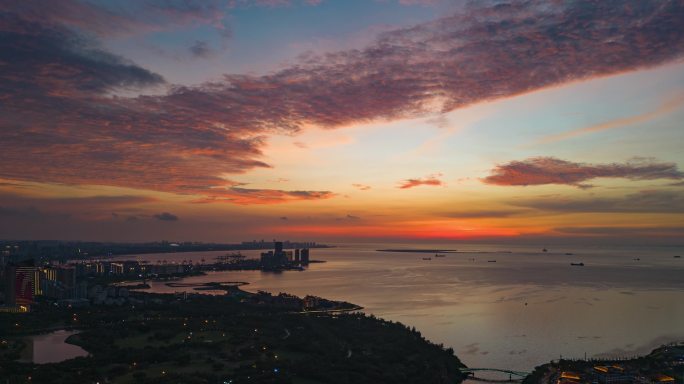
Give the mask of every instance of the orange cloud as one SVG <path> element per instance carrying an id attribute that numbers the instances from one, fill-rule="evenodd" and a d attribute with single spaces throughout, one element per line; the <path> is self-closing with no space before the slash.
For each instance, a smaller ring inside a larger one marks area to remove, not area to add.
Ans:
<path id="1" fill-rule="evenodd" d="M 443 175 L 441 174 L 434 174 L 436 175 L 431 175 L 421 179 L 407 179 L 402 182 L 397 188 L 402 189 L 407 189 L 423 185 L 434 186 L 440 186 L 444 185 L 442 181 L 437 178 Z"/>

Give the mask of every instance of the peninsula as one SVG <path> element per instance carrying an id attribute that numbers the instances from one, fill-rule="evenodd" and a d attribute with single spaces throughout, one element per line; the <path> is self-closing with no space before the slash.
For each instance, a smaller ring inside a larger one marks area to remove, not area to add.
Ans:
<path id="1" fill-rule="evenodd" d="M 288 295 L 269 296 L 265 293 L 245 298 L 238 295 L 213 296 L 200 294 L 168 295 L 131 292 L 124 302 L 117 305 L 91 305 L 80 308 L 61 307 L 48 302 L 36 304 L 30 313 L 0 313 L 0 375 L 11 383 L 52 383 L 235 383 L 381 383 L 416 382 L 453 384 L 461 382 L 465 376 L 460 370 L 463 366 L 451 349 L 429 342 L 417 331 L 399 323 L 384 320 L 358 312 L 328 312 L 302 313 L 295 307 L 304 300 Z M 50 364 L 37 364 L 17 362 L 26 336 L 60 329 L 75 329 L 81 332 L 70 337 L 67 342 L 81 346 L 90 355 Z"/>

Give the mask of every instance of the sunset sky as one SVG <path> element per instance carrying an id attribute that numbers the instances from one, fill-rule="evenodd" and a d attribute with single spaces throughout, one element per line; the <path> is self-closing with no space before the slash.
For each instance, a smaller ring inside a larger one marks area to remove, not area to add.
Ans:
<path id="1" fill-rule="evenodd" d="M 427 241 L 536 239 L 683 242 L 684 225 L 684 1 L 595 0 L 591 1 L 293 0 L 59 0 L 0 1 L 0 237 L 8 239 L 55 239 L 120 241 L 174 240 L 227 242 L 266 238 L 326 241 L 423 240 Z"/>

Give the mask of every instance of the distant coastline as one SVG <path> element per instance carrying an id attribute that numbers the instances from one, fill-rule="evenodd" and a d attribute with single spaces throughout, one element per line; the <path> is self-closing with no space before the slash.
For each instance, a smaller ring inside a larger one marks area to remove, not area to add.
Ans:
<path id="1" fill-rule="evenodd" d="M 12 258 L 16 261 L 34 258 L 42 261 L 59 260 L 83 260 L 87 259 L 151 254 L 199 252 L 257 250 L 265 250 L 274 248 L 274 242 L 268 241 L 247 241 L 240 243 L 227 243 L 173 242 L 164 241 L 160 242 L 135 243 L 94 242 L 60 241 L 44 240 L 6 241 L 0 240 L 0 248 L 6 249 L 6 255 Z M 334 246 L 312 242 L 294 241 L 284 240 L 283 249 L 310 248 L 333 248 Z"/>
<path id="2" fill-rule="evenodd" d="M 404 253 L 449 253 L 454 254 L 458 253 L 469 254 L 479 254 L 502 253 L 511 253 L 513 252 L 508 250 L 496 251 L 479 251 L 475 250 L 471 251 L 460 251 L 453 249 L 420 249 L 404 248 L 399 249 L 377 249 L 376 252 Z"/>
<path id="3" fill-rule="evenodd" d="M 375 251 L 380 252 L 393 252 L 414 253 L 457 253 L 457 250 L 453 249 L 441 250 L 443 249 L 417 249 L 404 248 L 400 249 L 379 249 Z"/>

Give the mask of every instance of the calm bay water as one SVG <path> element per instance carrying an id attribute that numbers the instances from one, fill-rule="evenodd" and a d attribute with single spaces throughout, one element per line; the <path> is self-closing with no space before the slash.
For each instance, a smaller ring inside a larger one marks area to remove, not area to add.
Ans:
<path id="1" fill-rule="evenodd" d="M 184 279 L 185 282 L 244 281 L 250 283 L 242 289 L 253 291 L 286 292 L 302 296 L 309 294 L 360 304 L 367 313 L 416 327 L 431 341 L 453 347 L 460 359 L 469 367 L 492 367 L 525 370 L 559 357 L 626 356 L 645 353 L 663 343 L 684 339 L 684 258 L 673 258 L 684 253 L 684 249 L 663 247 L 562 247 L 543 254 L 539 248 L 484 245 L 422 245 L 421 248 L 457 249 L 461 252 L 436 259 L 432 254 L 375 252 L 385 248 L 416 248 L 416 245 L 381 244 L 351 244 L 328 249 L 312 249 L 312 259 L 327 261 L 313 264 L 304 272 L 265 273 L 260 271 L 220 272 Z M 188 260 L 209 262 L 226 251 L 125 256 L 119 259 L 177 262 Z M 153 292 L 177 292 L 184 288 L 171 288 L 159 282 L 151 282 Z M 257 257 L 260 251 L 245 251 L 244 255 Z M 584 267 L 569 265 L 583 261 Z"/>

